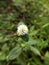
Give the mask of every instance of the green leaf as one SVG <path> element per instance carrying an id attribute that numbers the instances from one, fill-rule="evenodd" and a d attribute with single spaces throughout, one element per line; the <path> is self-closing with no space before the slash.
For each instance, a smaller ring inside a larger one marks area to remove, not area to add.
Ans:
<path id="1" fill-rule="evenodd" d="M 2 52 L 0 52 L 0 61 L 2 61 L 6 60 L 6 55 Z"/>
<path id="2" fill-rule="evenodd" d="M 19 6 L 23 5 L 24 1 L 23 3 L 23 0 L 13 0 L 14 4 L 14 5 Z"/>
<path id="3" fill-rule="evenodd" d="M 8 44 L 4 44 L 2 47 L 2 51 L 5 52 L 9 51 L 9 47 L 6 45 Z"/>
<path id="4" fill-rule="evenodd" d="M 32 39 L 31 39 L 26 43 L 30 46 L 35 45 L 36 44 L 36 40 Z"/>
<path id="5" fill-rule="evenodd" d="M 21 53 L 21 48 L 20 47 L 16 47 L 14 48 L 10 51 L 8 56 L 7 59 L 8 60 L 12 60 L 17 58 L 17 56 L 18 58 Z"/>
<path id="6" fill-rule="evenodd" d="M 49 23 L 47 23 L 43 25 L 42 28 L 44 28 L 48 26 L 49 26 Z"/>
<path id="7" fill-rule="evenodd" d="M 30 26 L 30 34 L 28 35 L 32 36 L 36 35 L 39 31 L 40 30 L 35 30 L 33 25 L 31 28 Z"/>
<path id="8" fill-rule="evenodd" d="M 0 42 L 4 42 L 8 40 L 8 38 L 6 37 L 0 36 Z"/>
<path id="9" fill-rule="evenodd" d="M 26 65 L 26 62 L 24 61 L 25 60 L 19 57 L 18 59 L 17 57 L 17 61 L 22 65 Z"/>
<path id="10" fill-rule="evenodd" d="M 36 55 L 42 56 L 41 55 L 38 49 L 34 47 L 30 47 L 32 52 Z"/>
<path id="11" fill-rule="evenodd" d="M 49 53 L 48 50 L 45 54 L 45 58 L 49 59 Z"/>
<path id="12" fill-rule="evenodd" d="M 44 59 L 45 64 L 48 65 L 49 65 L 49 53 L 48 50 L 45 54 Z"/>

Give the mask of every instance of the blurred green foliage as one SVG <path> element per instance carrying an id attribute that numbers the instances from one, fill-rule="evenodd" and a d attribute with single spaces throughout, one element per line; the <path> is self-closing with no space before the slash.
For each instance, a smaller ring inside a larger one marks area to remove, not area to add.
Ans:
<path id="1" fill-rule="evenodd" d="M 0 0 L 0 65 L 49 65 L 49 0 Z M 21 37 L 17 36 L 17 27 L 20 22 L 21 22 L 25 23 L 28 27 L 29 31 L 27 37 L 26 35 Z"/>

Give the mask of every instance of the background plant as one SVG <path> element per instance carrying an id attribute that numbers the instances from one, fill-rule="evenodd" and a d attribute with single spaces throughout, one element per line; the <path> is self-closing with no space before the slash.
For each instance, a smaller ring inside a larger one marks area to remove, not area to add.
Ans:
<path id="1" fill-rule="evenodd" d="M 7 65 L 49 65 L 49 0 L 1 0 L 0 3 L 0 65 L 4 65 L 2 64 Z M 29 30 L 28 35 L 21 36 L 17 36 L 17 27 L 20 22 L 22 22 L 27 25 Z"/>

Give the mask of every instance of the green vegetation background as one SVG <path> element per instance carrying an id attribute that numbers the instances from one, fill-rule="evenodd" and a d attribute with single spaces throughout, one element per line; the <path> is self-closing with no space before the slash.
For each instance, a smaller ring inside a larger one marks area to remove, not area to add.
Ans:
<path id="1" fill-rule="evenodd" d="M 49 0 L 0 0 L 0 65 L 49 65 Z M 25 23 L 28 27 L 29 30 L 28 35 L 22 36 L 18 37 L 20 36 L 17 36 L 17 27 L 19 23 L 20 22 L 21 22 Z"/>

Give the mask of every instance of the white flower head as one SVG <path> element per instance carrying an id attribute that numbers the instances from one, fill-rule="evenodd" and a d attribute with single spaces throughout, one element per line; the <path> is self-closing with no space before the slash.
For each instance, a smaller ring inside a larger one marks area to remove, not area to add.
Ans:
<path id="1" fill-rule="evenodd" d="M 22 24 L 18 26 L 17 31 L 18 36 L 22 36 L 28 33 L 28 27 L 26 25 Z"/>

